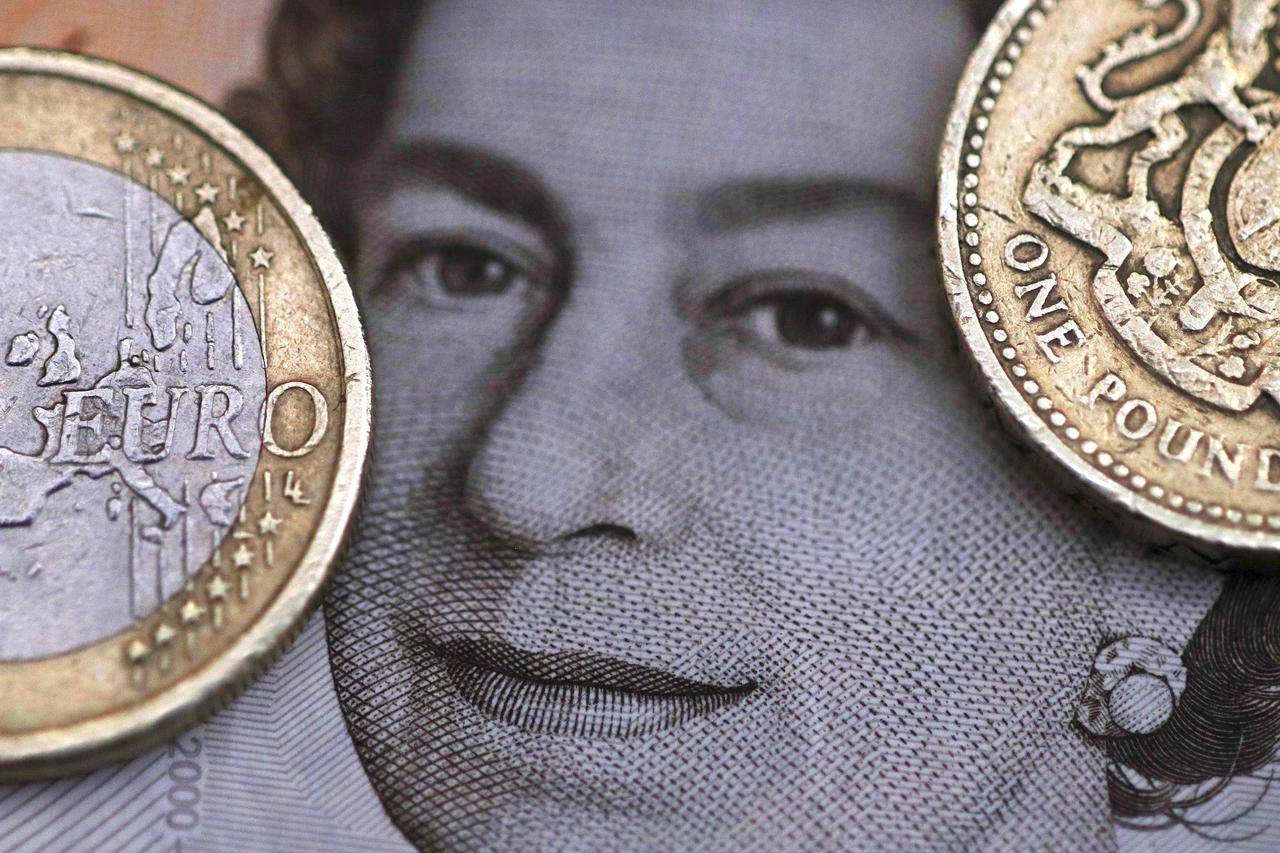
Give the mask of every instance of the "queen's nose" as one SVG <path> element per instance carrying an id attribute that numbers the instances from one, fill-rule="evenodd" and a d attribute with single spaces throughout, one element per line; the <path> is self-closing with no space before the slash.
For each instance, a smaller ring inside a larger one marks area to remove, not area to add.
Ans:
<path id="1" fill-rule="evenodd" d="M 664 539 L 680 529 L 693 507 L 683 452 L 691 429 L 676 403 L 683 380 L 679 359 L 680 329 L 666 267 L 648 239 L 632 250 L 581 260 L 572 290 L 533 353 L 531 364 L 492 421 L 469 463 L 466 498 L 471 511 L 502 537 L 534 546 L 606 531 L 625 538 L 651 541 Z"/>

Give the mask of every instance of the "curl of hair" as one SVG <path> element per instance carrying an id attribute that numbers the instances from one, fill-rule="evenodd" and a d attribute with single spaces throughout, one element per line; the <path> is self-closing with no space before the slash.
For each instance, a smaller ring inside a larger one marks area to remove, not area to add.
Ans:
<path id="1" fill-rule="evenodd" d="M 1212 781 L 1250 774 L 1275 761 L 1280 739 L 1280 579 L 1241 575 L 1228 578 L 1219 599 L 1197 628 L 1182 655 L 1187 672 L 1186 687 L 1173 715 L 1162 727 L 1149 735 L 1097 740 L 1111 759 L 1145 778 L 1148 784 L 1136 784 L 1126 773 L 1113 771 L 1108 777 L 1113 814 L 1122 819 L 1161 817 L 1174 822 L 1184 822 L 1187 810 L 1205 798 L 1205 792 L 1187 794 L 1188 789 Z"/>
<path id="2" fill-rule="evenodd" d="M 268 35 L 265 78 L 233 92 L 225 105 L 226 113 L 273 156 L 307 196 L 342 248 L 350 250 L 351 224 L 345 212 L 350 167 L 378 136 L 387 113 L 400 58 L 425 0 L 280 0 Z"/>

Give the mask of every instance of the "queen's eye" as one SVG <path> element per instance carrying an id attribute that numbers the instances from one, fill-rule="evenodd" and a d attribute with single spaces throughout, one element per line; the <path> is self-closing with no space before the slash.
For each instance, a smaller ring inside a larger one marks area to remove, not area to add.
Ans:
<path id="1" fill-rule="evenodd" d="M 815 291 L 795 291 L 761 299 L 747 306 L 744 319 L 749 321 L 757 337 L 775 344 L 810 350 L 826 350 L 847 348 L 871 339 L 875 336 L 869 325 L 865 323 L 856 311 L 839 299 Z"/>
<path id="2" fill-rule="evenodd" d="M 518 283 L 522 275 L 521 271 L 497 254 L 481 248 L 465 246 L 442 246 L 426 254 L 419 262 L 427 267 L 423 272 L 436 276 L 441 291 L 454 296 L 491 296 L 505 293 Z"/>
<path id="3" fill-rule="evenodd" d="M 535 271 L 536 263 L 523 257 L 527 253 L 490 248 L 477 241 L 458 239 L 435 241 L 410 246 L 407 250 L 396 253 L 383 282 L 399 291 L 439 308 L 455 308 L 459 310 L 491 304 L 489 300 L 527 297 L 544 278 Z"/>
<path id="4" fill-rule="evenodd" d="M 742 280 L 727 288 L 709 303 L 708 311 L 717 325 L 728 328 L 745 342 L 769 349 L 818 352 L 848 349 L 876 340 L 888 325 L 876 312 L 857 299 L 849 285 L 829 277 L 792 273 L 759 276 Z"/>

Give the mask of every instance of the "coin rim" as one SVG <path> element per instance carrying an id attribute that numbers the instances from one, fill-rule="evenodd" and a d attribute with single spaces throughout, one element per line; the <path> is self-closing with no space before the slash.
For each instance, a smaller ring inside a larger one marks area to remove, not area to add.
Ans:
<path id="1" fill-rule="evenodd" d="M 287 582 L 261 614 L 218 658 L 176 683 L 130 707 L 56 729 L 0 737 L 0 780 L 19 780 L 78 772 L 135 755 L 202 721 L 237 696 L 272 663 L 300 631 L 315 606 L 350 532 L 359 504 L 372 430 L 372 375 L 367 348 L 353 292 L 332 243 L 301 194 L 265 152 L 211 106 L 172 85 L 110 61 L 50 50 L 17 47 L 0 49 L 0 73 L 28 73 L 68 78 L 114 90 L 143 101 L 188 123 L 254 174 L 288 217 L 311 258 L 328 296 L 342 358 L 344 419 L 330 494 L 314 535 Z"/>
<path id="2" fill-rule="evenodd" d="M 1003 407 L 1020 437 L 1030 442 L 1076 479 L 1082 481 L 1113 510 L 1134 515 L 1156 526 L 1166 540 L 1191 544 L 1216 557 L 1222 551 L 1269 556 L 1280 552 L 1280 536 L 1260 531 L 1252 532 L 1200 520 L 1172 511 L 1104 475 L 1055 434 L 1017 388 L 1012 378 L 1006 373 L 983 327 L 964 268 L 958 223 L 959 173 L 967 132 L 983 83 L 1005 44 L 1026 15 L 1038 7 L 1047 15 L 1039 0 L 1007 0 L 969 58 L 953 100 L 944 132 L 938 162 L 938 218 L 939 262 L 951 317 L 968 353 L 976 365 L 997 405 Z"/>

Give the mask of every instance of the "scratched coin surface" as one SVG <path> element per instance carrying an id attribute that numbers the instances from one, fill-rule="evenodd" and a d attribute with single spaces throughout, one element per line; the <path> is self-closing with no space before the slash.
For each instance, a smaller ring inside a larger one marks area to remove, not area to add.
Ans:
<path id="1" fill-rule="evenodd" d="M 1274 555 L 1280 548 L 1280 137 L 1280 77 L 1276 65 L 1278 0 L 1017 0 L 1006 5 L 971 61 L 948 124 L 941 163 L 940 237 L 945 286 L 963 339 L 1000 407 L 1020 432 L 1087 485 L 1087 492 L 1168 541 L 1185 540 L 1212 554 Z"/>
<path id="2" fill-rule="evenodd" d="M 163 84 L 113 65 L 55 53 L 0 50 L 0 696 L 0 779 L 71 772 L 133 753 L 195 722 L 263 670 L 300 625 L 326 579 L 354 513 L 369 438 L 370 394 L 367 356 L 351 292 L 329 242 L 297 193 L 265 155 L 211 109 Z"/>

